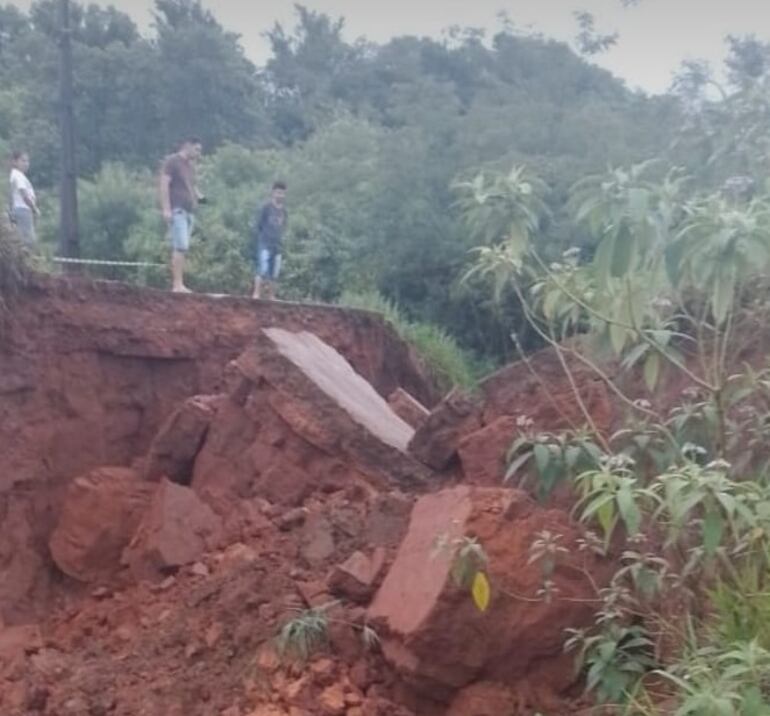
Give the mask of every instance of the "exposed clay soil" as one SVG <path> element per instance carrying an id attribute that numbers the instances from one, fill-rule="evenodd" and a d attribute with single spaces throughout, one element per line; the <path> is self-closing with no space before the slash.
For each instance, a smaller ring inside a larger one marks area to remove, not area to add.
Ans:
<path id="1" fill-rule="evenodd" d="M 587 705 L 562 645 L 564 629 L 590 624 L 592 591 L 606 579 L 610 565 L 578 553 L 579 528 L 565 511 L 540 507 L 522 492 L 500 487 L 501 454 L 517 430 L 518 416 L 531 415 L 540 427 L 562 428 L 577 414 L 574 396 L 555 378 L 547 399 L 540 384 L 516 367 L 491 376 L 474 398 L 455 394 L 440 403 L 415 358 L 387 325 L 371 314 L 333 308 L 172 295 L 111 284 L 40 279 L 23 298 L 0 348 L 0 691 L 0 714 L 11 716 L 511 716 L 576 713 Z M 492 600 L 483 614 L 452 578 L 450 558 L 436 554 L 436 541 L 475 535 L 489 552 Z M 289 619 L 326 604 L 328 637 L 307 660 L 277 653 L 276 635 Z M 571 557 L 551 575 L 566 600 L 549 604 L 534 599 L 543 576 L 529 558 L 531 545 L 544 530 L 560 534 Z M 586 403 L 600 426 L 609 429 L 615 413 L 602 386 L 578 374 Z"/>

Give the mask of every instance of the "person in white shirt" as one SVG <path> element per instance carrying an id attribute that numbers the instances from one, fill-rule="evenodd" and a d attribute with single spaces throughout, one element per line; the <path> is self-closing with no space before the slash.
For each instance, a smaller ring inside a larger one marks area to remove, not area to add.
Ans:
<path id="1" fill-rule="evenodd" d="M 11 217 L 23 242 L 29 246 L 36 244 L 35 219 L 40 213 L 37 205 L 35 192 L 33 187 L 26 175 L 30 164 L 29 155 L 22 151 L 14 151 L 12 155 L 12 167 L 9 179 L 11 192 Z"/>

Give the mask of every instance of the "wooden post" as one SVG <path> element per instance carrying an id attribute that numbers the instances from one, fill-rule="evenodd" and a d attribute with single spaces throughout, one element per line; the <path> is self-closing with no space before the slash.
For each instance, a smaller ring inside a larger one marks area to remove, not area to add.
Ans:
<path id="1" fill-rule="evenodd" d="M 77 176 L 75 156 L 75 139 L 73 97 L 73 71 L 70 14 L 70 0 L 59 0 L 60 50 L 60 105 L 61 151 L 60 216 L 60 255 L 66 258 L 79 258 L 78 208 L 77 191 Z"/>

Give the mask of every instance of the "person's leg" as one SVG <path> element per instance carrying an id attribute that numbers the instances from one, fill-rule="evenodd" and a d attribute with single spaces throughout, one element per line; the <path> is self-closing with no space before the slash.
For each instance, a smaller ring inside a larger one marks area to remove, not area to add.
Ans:
<path id="1" fill-rule="evenodd" d="M 28 248 L 33 248 L 36 243 L 36 239 L 34 225 L 34 216 L 30 209 L 17 206 L 14 210 L 14 219 L 17 232 L 22 243 Z"/>
<path id="2" fill-rule="evenodd" d="M 186 253 L 175 249 L 172 253 L 171 267 L 172 273 L 172 291 L 176 293 L 188 293 L 191 291 L 184 285 L 184 274 L 186 259 Z"/>
<path id="3" fill-rule="evenodd" d="M 282 263 L 282 255 L 279 253 L 273 253 L 272 258 L 270 276 L 270 300 L 275 299 L 277 287 L 277 282 L 280 274 Z"/>
<path id="4" fill-rule="evenodd" d="M 255 299 L 263 298 L 265 285 L 265 277 L 269 276 L 270 256 L 270 252 L 266 249 L 258 247 L 256 252 L 254 290 L 252 296 Z"/>
<path id="5" fill-rule="evenodd" d="M 186 254 L 189 249 L 191 218 L 188 213 L 181 210 L 174 210 L 170 229 L 172 249 L 171 267 L 172 275 L 172 291 L 178 293 L 188 293 L 191 291 L 184 285 L 184 273 L 186 261 Z"/>

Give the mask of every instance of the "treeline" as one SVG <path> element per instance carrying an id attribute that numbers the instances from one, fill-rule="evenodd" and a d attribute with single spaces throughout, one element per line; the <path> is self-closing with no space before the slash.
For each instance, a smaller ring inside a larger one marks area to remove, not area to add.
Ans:
<path id="1" fill-rule="evenodd" d="M 404 36 L 382 45 L 344 41 L 341 22 L 298 6 L 295 28 L 266 28 L 273 52 L 264 67 L 256 67 L 245 56 L 237 36 L 222 29 L 212 13 L 195 0 L 156 0 L 153 32 L 143 37 L 130 17 L 113 9 L 76 6 L 74 41 L 83 252 L 93 257 L 165 259 L 166 248 L 155 206 L 153 175 L 159 160 L 183 134 L 201 135 L 209 153 L 201 180 L 212 203 L 202 212 L 191 283 L 202 289 L 245 292 L 250 276 L 248 226 L 269 182 L 278 175 L 290 182 L 291 221 L 284 289 L 289 296 L 334 301 L 345 291 L 378 292 L 399 306 L 409 319 L 437 323 L 477 353 L 504 359 L 514 352 L 509 333 L 521 327 L 513 296 L 502 309 L 481 284 L 461 283 L 474 242 L 459 219 L 452 185 L 486 167 L 502 170 L 525 163 L 548 184 L 548 215 L 539 236 L 557 252 L 588 240 L 575 229 L 565 209 L 569 187 L 586 174 L 672 152 L 695 157 L 694 145 L 676 144 L 680 129 L 693 118 L 681 96 L 651 97 L 629 91 L 619 80 L 583 60 L 564 44 L 503 29 L 491 38 L 468 29 L 442 41 Z M 26 14 L 11 6 L 0 7 L 0 151 L 23 145 L 33 156 L 32 180 L 40 187 L 55 185 L 58 162 L 56 117 L 57 45 L 55 1 L 38 0 Z M 41 234 L 51 240 L 55 231 L 55 206 L 50 202 Z"/>

